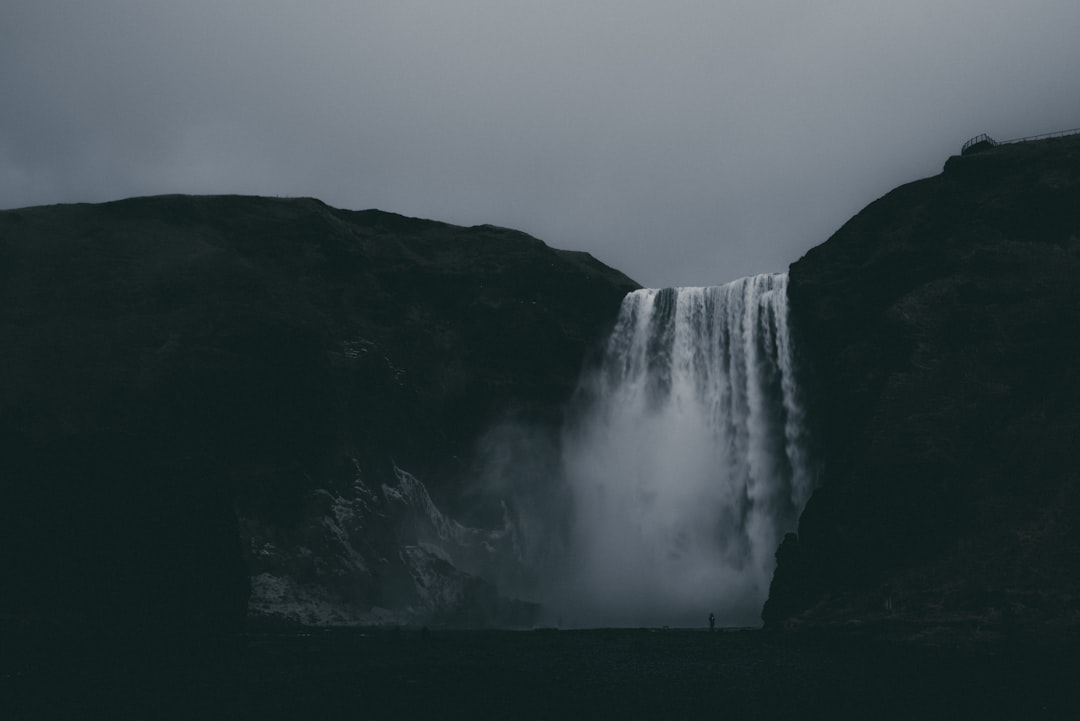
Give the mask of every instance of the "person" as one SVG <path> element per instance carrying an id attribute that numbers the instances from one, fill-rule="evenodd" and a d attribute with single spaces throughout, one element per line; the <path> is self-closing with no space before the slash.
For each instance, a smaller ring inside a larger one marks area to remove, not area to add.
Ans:
<path id="1" fill-rule="evenodd" d="M 715 617 L 714 613 L 710 612 L 708 619 L 710 632 L 714 631 L 715 627 Z"/>

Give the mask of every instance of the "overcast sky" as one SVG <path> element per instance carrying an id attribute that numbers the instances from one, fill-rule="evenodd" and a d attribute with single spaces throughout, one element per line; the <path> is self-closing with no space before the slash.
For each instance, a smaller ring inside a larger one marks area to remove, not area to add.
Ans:
<path id="1" fill-rule="evenodd" d="M 522 229 L 557 247 L 586 250 L 647 286 L 716 284 L 751 273 L 783 269 L 871 201 L 898 184 L 937 173 L 967 138 L 983 131 L 1001 139 L 1080 127 L 1080 3 L 1076 0 L 695 0 L 3 0 L 0 4 L 0 208 L 178 192 L 315 196 L 338 208 L 376 208 L 467 225 L 489 223 Z"/>

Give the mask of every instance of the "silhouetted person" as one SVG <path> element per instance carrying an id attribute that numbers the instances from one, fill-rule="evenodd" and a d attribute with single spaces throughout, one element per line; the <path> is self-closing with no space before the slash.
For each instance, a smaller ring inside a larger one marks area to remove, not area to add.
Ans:
<path id="1" fill-rule="evenodd" d="M 708 619 L 710 632 L 713 632 L 715 628 L 715 617 L 714 613 L 710 612 Z"/>

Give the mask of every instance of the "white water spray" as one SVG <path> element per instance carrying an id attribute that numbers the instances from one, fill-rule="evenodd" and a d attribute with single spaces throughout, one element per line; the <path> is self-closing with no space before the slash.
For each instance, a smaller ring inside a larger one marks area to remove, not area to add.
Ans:
<path id="1" fill-rule="evenodd" d="M 793 529 L 811 488 L 787 322 L 786 273 L 745 278 L 721 287 L 639 290 L 626 296 L 601 369 L 584 385 L 589 407 L 564 440 L 564 473 L 572 495 L 571 568 L 565 596 L 555 602 L 567 620 L 578 625 L 701 625 L 712 610 L 725 625 L 757 625 L 774 567 L 774 553 L 784 533 Z"/>

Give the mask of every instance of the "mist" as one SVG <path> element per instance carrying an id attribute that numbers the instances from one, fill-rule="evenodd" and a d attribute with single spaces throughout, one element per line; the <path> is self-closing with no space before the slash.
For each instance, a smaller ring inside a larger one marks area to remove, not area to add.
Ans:
<path id="1" fill-rule="evenodd" d="M 543 605 L 547 623 L 571 627 L 701 626 L 711 612 L 725 626 L 758 626 L 780 538 L 794 527 L 813 484 L 786 321 L 786 275 L 753 276 L 721 287 L 634 291 L 626 297 L 600 366 L 586 371 L 559 435 L 518 424 L 501 424 L 484 439 L 482 483 L 489 497 L 504 499 L 517 536 L 515 559 L 495 572 L 501 589 Z"/>

